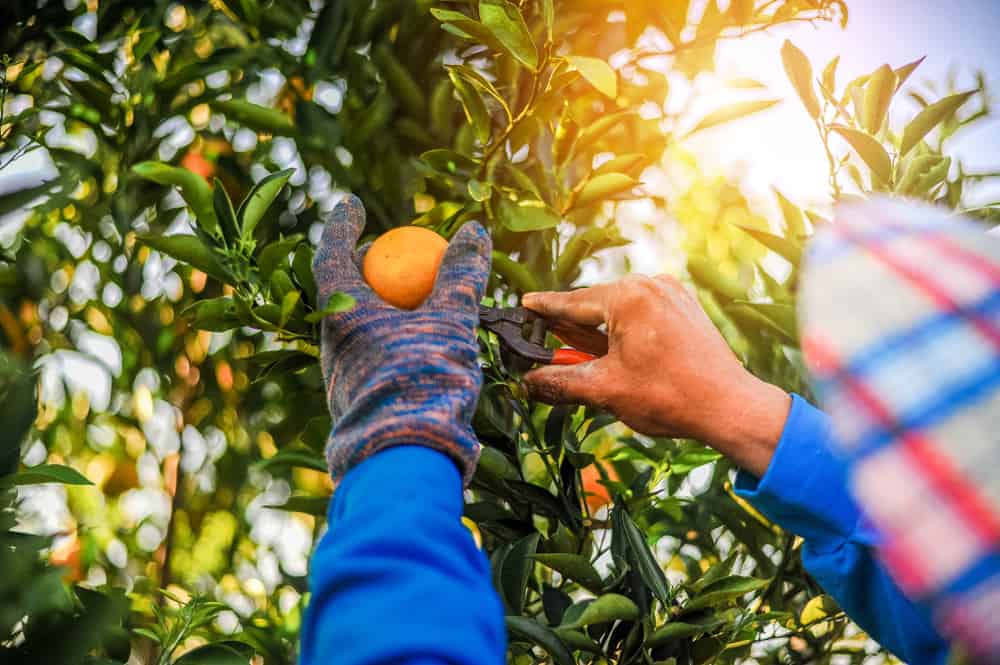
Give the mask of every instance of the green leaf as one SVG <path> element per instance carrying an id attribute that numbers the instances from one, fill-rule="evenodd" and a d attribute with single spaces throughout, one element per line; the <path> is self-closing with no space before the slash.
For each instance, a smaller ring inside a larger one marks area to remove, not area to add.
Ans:
<path id="1" fill-rule="evenodd" d="M 156 250 L 201 271 L 223 283 L 232 283 L 232 277 L 220 262 L 214 252 L 203 243 L 197 236 L 180 234 L 168 236 L 149 234 L 139 234 L 138 239 L 143 243 Z"/>
<path id="2" fill-rule="evenodd" d="M 547 553 L 543 554 L 535 554 L 532 558 L 546 566 L 555 570 L 565 577 L 574 581 L 589 590 L 598 593 L 602 590 L 603 582 L 600 576 L 591 564 L 588 558 L 582 555 L 561 553 Z"/>
<path id="3" fill-rule="evenodd" d="M 530 641 L 546 650 L 551 657 L 554 665 L 575 665 L 575 660 L 566 646 L 553 630 L 528 617 L 518 616 L 507 616 L 505 620 L 508 631 L 517 639 Z"/>
<path id="4" fill-rule="evenodd" d="M 500 590 L 506 605 L 512 612 L 520 614 L 523 607 L 527 583 L 532 571 L 533 563 L 532 558 L 535 553 L 539 539 L 539 534 L 534 533 L 515 542 L 503 558 L 499 569 Z"/>
<path id="5" fill-rule="evenodd" d="M 41 464 L 7 476 L 0 478 L 0 487 L 6 487 L 53 483 L 57 483 L 69 485 L 92 485 L 93 483 L 73 468 L 67 466 L 55 464 Z"/>
<path id="6" fill-rule="evenodd" d="M 717 126 L 770 108 L 778 104 L 781 100 L 751 100 L 732 104 L 713 111 L 701 119 L 685 136 L 691 136 L 697 132 Z"/>
<path id="7" fill-rule="evenodd" d="M 811 65 L 805 54 L 787 39 L 781 48 L 781 56 L 786 73 L 808 113 L 814 118 L 818 118 L 821 111 L 813 85 L 813 75 Z"/>
<path id="8" fill-rule="evenodd" d="M 273 456 L 262 461 L 257 464 L 258 468 L 265 470 L 270 470 L 297 467 L 306 468 L 324 472 L 329 469 L 324 456 L 317 452 L 309 450 L 281 450 Z"/>
<path id="9" fill-rule="evenodd" d="M 435 18 L 443 23 L 446 30 L 463 38 L 477 41 L 489 47 L 495 51 L 503 51 L 504 47 L 489 29 L 478 21 L 460 12 L 436 8 L 432 8 L 430 12 Z"/>
<path id="10" fill-rule="evenodd" d="M 576 146 L 577 151 L 589 146 L 594 143 L 610 131 L 621 125 L 626 118 L 636 115 L 635 110 L 625 110 L 602 116 L 590 124 L 580 133 Z"/>
<path id="11" fill-rule="evenodd" d="M 798 344 L 797 322 L 795 308 L 789 304 L 769 303 L 758 303 L 738 302 L 724 307 L 725 312 L 742 322 L 769 330 L 783 340 L 786 344 L 794 345 Z"/>
<path id="12" fill-rule="evenodd" d="M 230 119 L 255 131 L 284 136 L 295 136 L 295 126 L 291 119 L 281 111 L 242 100 L 233 99 L 224 101 L 216 100 L 208 101 L 211 108 L 226 115 Z"/>
<path id="13" fill-rule="evenodd" d="M 780 255 L 794 265 L 798 264 L 801 258 L 802 249 L 798 244 L 790 240 L 756 228 L 737 224 L 736 226 L 756 239 L 771 250 Z"/>
<path id="14" fill-rule="evenodd" d="M 328 316 L 350 310 L 355 306 L 356 300 L 349 294 L 342 292 L 334 292 L 329 298 L 325 306 L 321 311 L 311 312 L 305 318 L 308 323 L 318 323 Z"/>
<path id="15" fill-rule="evenodd" d="M 282 298 L 281 305 L 280 327 L 284 327 L 291 318 L 298 303 L 301 297 L 301 293 L 297 290 L 287 292 Z"/>
<path id="16" fill-rule="evenodd" d="M 878 134 L 887 117 L 891 100 L 897 88 L 897 78 L 895 72 L 887 65 L 881 65 L 870 77 L 865 87 L 862 121 L 862 125 L 867 132 L 873 135 Z"/>
<path id="17" fill-rule="evenodd" d="M 897 79 L 897 91 L 901 88 L 913 72 L 927 57 L 923 56 L 918 59 L 896 69 L 895 72 Z"/>
<path id="18" fill-rule="evenodd" d="M 644 535 L 626 511 L 620 507 L 616 507 L 612 516 L 613 523 L 616 534 L 622 536 L 627 547 L 629 562 L 637 571 L 643 581 L 653 594 L 665 607 L 669 607 L 670 597 L 670 589 L 664 573 L 649 546 Z"/>
<path id="19" fill-rule="evenodd" d="M 254 653 L 253 648 L 243 642 L 229 641 L 215 642 L 193 649 L 174 661 L 172 665 L 247 665 Z"/>
<path id="20" fill-rule="evenodd" d="M 509 107 L 505 99 L 490 81 L 483 77 L 478 71 L 467 65 L 448 66 L 448 71 L 454 71 L 472 85 L 495 99 L 505 113 L 510 124 L 513 120 L 512 115 Z"/>
<path id="21" fill-rule="evenodd" d="M 235 301 L 230 297 L 215 298 L 197 301 L 182 311 L 182 315 L 193 318 L 193 325 L 197 328 L 217 332 L 222 332 L 245 325 Z"/>
<path id="22" fill-rule="evenodd" d="M 510 480 L 516 480 L 520 479 L 520 474 L 516 466 L 502 452 L 491 446 L 483 446 L 481 450 L 480 457 L 477 470 L 482 470 L 485 474 L 494 478 Z"/>
<path id="23" fill-rule="evenodd" d="M 832 98 L 835 93 L 836 83 L 836 72 L 840 57 L 839 55 L 831 59 L 825 67 L 822 73 L 821 78 L 822 85 L 829 95 Z"/>
<path id="24" fill-rule="evenodd" d="M 530 33 L 522 15 L 517 6 L 505 0 L 481 0 L 479 4 L 479 14 L 481 23 L 486 26 L 508 53 L 533 71 L 538 68 L 538 54 Z"/>
<path id="25" fill-rule="evenodd" d="M 574 629 L 559 627 L 554 629 L 555 634 L 569 647 L 574 650 L 578 650 L 598 654 L 603 653 L 601 647 L 592 639 L 584 633 Z"/>
<path id="26" fill-rule="evenodd" d="M 904 129 L 899 156 L 904 156 L 915 146 L 936 126 L 958 110 L 969 98 L 976 94 L 976 90 L 950 95 L 924 108 Z"/>
<path id="27" fill-rule="evenodd" d="M 593 173 L 597 175 L 614 172 L 619 172 L 633 175 L 637 172 L 642 170 L 648 163 L 649 159 L 646 155 L 639 153 L 627 153 L 613 158 L 608 161 L 601 164 Z"/>
<path id="28" fill-rule="evenodd" d="M 777 188 L 772 188 L 778 200 L 782 213 L 785 224 L 786 233 L 794 239 L 800 238 L 806 235 L 807 231 L 804 216 L 800 208 L 787 199 Z"/>
<path id="29" fill-rule="evenodd" d="M 293 495 L 283 505 L 266 505 L 265 508 L 290 512 L 299 512 L 319 516 L 326 516 L 329 504 L 329 497 L 323 497 L 299 495 Z"/>
<path id="30" fill-rule="evenodd" d="M 589 625 L 619 620 L 633 620 L 638 619 L 640 614 L 639 609 L 632 600 L 619 594 L 609 593 L 599 597 L 585 607 L 578 617 L 571 622 L 562 626 L 566 628 L 577 628 Z"/>
<path id="31" fill-rule="evenodd" d="M 0 352 L 0 400 L 4 405 L 4 427 L 3 434 L 0 438 L 0 477 L 14 472 L 19 465 L 21 444 L 33 425 L 37 415 L 37 374 L 25 363 L 5 353 Z"/>
<path id="32" fill-rule="evenodd" d="M 593 176 L 585 183 L 575 201 L 575 206 L 581 207 L 610 198 L 615 195 L 632 189 L 641 183 L 632 177 L 622 173 L 604 173 Z"/>
<path id="33" fill-rule="evenodd" d="M 132 168 L 133 173 L 141 177 L 163 185 L 171 185 L 179 188 L 182 196 L 195 215 L 196 222 L 205 232 L 214 237 L 221 237 L 214 209 L 212 189 L 202 177 L 184 168 L 173 167 L 160 162 L 147 161 L 136 164 Z"/>
<path id="34" fill-rule="evenodd" d="M 243 201 L 237 214 L 242 236 L 246 240 L 252 239 L 255 228 L 293 173 L 295 169 L 287 169 L 279 172 L 269 174 L 258 182 Z"/>
<path id="35" fill-rule="evenodd" d="M 424 152 L 420 155 L 420 159 L 434 169 L 443 173 L 455 175 L 463 173 L 470 173 L 476 170 L 479 166 L 479 162 L 467 156 L 449 149 L 435 149 Z"/>
<path id="36" fill-rule="evenodd" d="M 712 584 L 686 604 L 683 609 L 684 613 L 728 603 L 742 597 L 746 594 L 765 587 L 769 584 L 770 580 L 756 578 L 736 576 L 730 576 Z"/>
<path id="37" fill-rule="evenodd" d="M 604 95 L 612 99 L 617 98 L 617 74 L 608 63 L 601 59 L 591 57 L 570 55 L 564 57 L 591 85 Z"/>
<path id="38" fill-rule="evenodd" d="M 287 259 L 289 255 L 305 238 L 300 234 L 295 234 L 271 243 L 265 246 L 259 253 L 257 261 L 258 269 L 262 279 L 269 280 L 273 272 Z"/>
<path id="39" fill-rule="evenodd" d="M 467 119 L 474 129 L 477 138 L 482 145 L 488 144 L 491 136 L 491 118 L 483 100 L 477 88 L 473 86 L 460 76 L 457 72 L 449 71 L 449 75 L 458 95 Z"/>
<path id="40" fill-rule="evenodd" d="M 232 203 L 225 189 L 220 180 L 216 178 L 214 182 L 213 200 L 213 204 L 216 216 L 222 230 L 223 235 L 229 247 L 235 247 L 236 241 L 240 238 L 239 227 L 235 212 L 233 208 Z"/>
<path id="41" fill-rule="evenodd" d="M 648 637 L 644 643 L 645 648 L 655 648 L 660 646 L 667 645 L 678 640 L 691 637 L 707 632 L 706 626 L 675 621 L 666 624 L 657 629 Z"/>
<path id="42" fill-rule="evenodd" d="M 492 250 L 492 270 L 501 277 L 512 290 L 517 293 L 523 293 L 542 290 L 542 284 L 536 275 L 524 265 L 516 261 L 500 250 Z"/>
<path id="43" fill-rule="evenodd" d="M 483 202 L 488 200 L 491 198 L 493 189 L 490 183 L 481 181 L 476 179 L 470 179 L 467 186 L 470 197 L 477 202 Z"/>
<path id="44" fill-rule="evenodd" d="M 498 217 L 503 226 L 512 231 L 518 232 L 533 231 L 555 227 L 560 221 L 560 217 L 547 205 L 542 201 L 528 199 L 515 202 L 506 197 L 501 197 L 498 204 Z"/>
<path id="45" fill-rule="evenodd" d="M 841 125 L 833 125 L 831 129 L 843 137 L 863 160 L 875 176 L 883 183 L 887 184 L 891 182 L 892 167 L 889 155 L 878 141 L 866 132 Z"/>
<path id="46" fill-rule="evenodd" d="M 733 300 L 743 299 L 747 297 L 747 289 L 736 280 L 719 271 L 717 263 L 702 256 L 692 254 L 687 257 L 688 271 L 697 282 L 726 297 Z"/>

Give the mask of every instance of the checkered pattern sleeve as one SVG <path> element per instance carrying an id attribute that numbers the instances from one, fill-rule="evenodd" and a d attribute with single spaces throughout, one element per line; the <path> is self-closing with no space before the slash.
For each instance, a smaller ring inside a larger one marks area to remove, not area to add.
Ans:
<path id="1" fill-rule="evenodd" d="M 941 632 L 958 640 L 984 662 L 1000 662 L 1000 243 L 975 223 L 929 208 L 884 199 L 840 207 L 834 223 L 819 231 L 811 245 L 803 272 L 800 312 L 804 353 L 820 398 L 833 423 L 837 450 L 848 465 L 847 482 L 861 507 L 884 537 L 878 553 L 900 587 L 930 613 Z"/>

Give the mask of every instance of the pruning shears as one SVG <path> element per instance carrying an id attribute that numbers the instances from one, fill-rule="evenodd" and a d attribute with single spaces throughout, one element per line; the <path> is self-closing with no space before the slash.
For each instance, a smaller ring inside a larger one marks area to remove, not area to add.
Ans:
<path id="1" fill-rule="evenodd" d="M 480 306 L 480 326 L 495 333 L 498 337 L 504 350 L 523 360 L 548 365 L 571 365 L 595 360 L 595 355 L 571 348 L 548 349 L 545 345 L 545 340 L 549 327 L 548 320 L 522 307 L 492 307 Z"/>

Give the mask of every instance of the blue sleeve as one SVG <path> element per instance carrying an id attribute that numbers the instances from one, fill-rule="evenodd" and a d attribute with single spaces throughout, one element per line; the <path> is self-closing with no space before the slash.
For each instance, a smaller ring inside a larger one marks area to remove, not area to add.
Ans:
<path id="1" fill-rule="evenodd" d="M 417 665 L 500 665 L 505 661 L 506 633 L 502 605 L 492 586 L 489 562 L 461 521 L 463 509 L 462 481 L 456 465 L 442 453 L 416 445 L 385 449 L 352 469 L 339 485 L 329 508 L 329 527 L 311 559 L 311 598 L 302 630 L 300 665 L 369 665 L 382 664 Z"/>
<path id="2" fill-rule="evenodd" d="M 878 541 L 878 535 L 865 519 L 849 492 L 845 464 L 831 452 L 829 422 L 827 416 L 798 396 L 793 394 L 793 404 L 775 453 L 764 476 L 759 480 L 744 472 L 737 475 L 736 491 L 770 519 L 789 531 L 803 538 L 802 557 L 804 566 L 829 595 L 833 597 L 851 618 L 878 642 L 911 665 L 942 664 L 947 661 L 948 645 L 933 628 L 927 616 L 904 596 L 874 554 L 873 547 Z"/>

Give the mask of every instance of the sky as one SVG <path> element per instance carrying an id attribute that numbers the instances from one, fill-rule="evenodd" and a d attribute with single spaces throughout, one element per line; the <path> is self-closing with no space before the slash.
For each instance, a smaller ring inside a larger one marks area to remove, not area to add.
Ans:
<path id="1" fill-rule="evenodd" d="M 765 191 L 771 183 L 785 190 L 799 203 L 823 203 L 826 199 L 826 163 L 816 131 L 785 76 L 780 57 L 780 46 L 786 37 L 804 51 L 818 74 L 830 59 L 839 54 L 838 86 L 885 63 L 897 67 L 920 57 L 928 57 L 909 81 L 916 82 L 926 78 L 942 82 L 951 67 L 959 69 L 961 90 L 973 87 L 972 73 L 984 69 L 995 94 L 1000 93 L 1000 49 L 995 42 L 1000 30 L 1000 2 L 993 0 L 848 0 L 850 15 L 846 30 L 833 23 L 800 24 L 726 43 L 719 49 L 718 70 L 727 77 L 751 76 L 765 83 L 784 103 L 753 118 L 734 123 L 732 131 L 723 127 L 689 141 L 705 166 L 720 173 L 743 176 L 745 185 L 753 191 Z M 973 169 L 1000 171 L 1000 116 L 991 118 L 955 137 L 952 147 Z M 903 96 L 894 101 L 893 113 L 899 123 L 915 114 L 917 105 Z M 1000 199 L 1000 186 L 982 194 L 992 200 Z"/>

